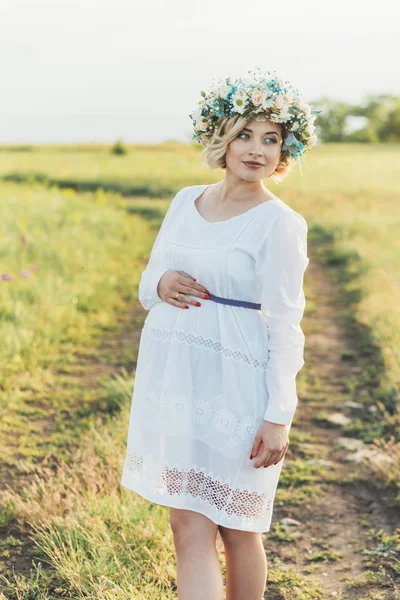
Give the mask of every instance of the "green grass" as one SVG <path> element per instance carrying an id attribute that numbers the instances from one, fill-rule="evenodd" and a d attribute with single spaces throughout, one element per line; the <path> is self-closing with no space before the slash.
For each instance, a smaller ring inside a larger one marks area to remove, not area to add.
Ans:
<path id="1" fill-rule="evenodd" d="M 101 328 L 109 327 L 117 310 L 134 298 L 134 278 L 138 276 L 140 252 L 144 253 L 144 245 L 139 236 L 140 219 L 126 221 L 123 213 L 108 205 L 101 197 L 79 196 L 72 192 L 23 185 L 3 184 L 0 191 L 0 261 L 2 273 L 10 274 L 12 281 L 1 281 L 1 336 L 0 359 L 3 366 L 0 384 L 4 385 L 16 373 L 37 374 L 38 370 L 58 364 L 67 347 L 75 350 L 77 342 L 91 344 L 94 321 Z M 132 273 L 132 261 L 136 265 Z M 23 272 L 30 276 L 24 278 Z"/>
<path id="2" fill-rule="evenodd" d="M 281 600 L 323 600 L 324 596 L 324 592 L 319 585 L 311 583 L 306 577 L 304 577 L 294 570 L 284 569 L 274 569 L 269 572 L 268 577 L 268 590 L 272 597 L 278 598 Z"/>
<path id="3" fill-rule="evenodd" d="M 112 398 L 106 386 L 83 385 L 82 378 L 88 370 L 88 363 L 95 361 L 99 363 L 93 374 L 94 379 L 103 366 L 112 365 L 112 351 L 96 347 L 105 334 L 118 330 L 118 321 L 137 297 L 137 285 L 149 254 L 150 244 L 159 223 L 159 214 L 166 210 L 166 201 L 155 201 L 154 214 L 140 215 L 141 200 L 135 210 L 128 212 L 118 196 L 105 196 L 103 192 L 78 194 L 74 191 L 36 185 L 4 183 L 0 189 L 0 274 L 7 274 L 12 280 L 0 280 L 0 405 L 2 416 L 0 427 L 0 455 L 13 466 L 16 457 L 38 459 L 50 451 L 59 451 L 79 434 L 80 427 L 92 413 L 110 411 Z M 119 365 L 132 364 L 133 357 L 119 355 Z M 39 435 L 50 423 L 55 435 L 48 437 Z"/>
<path id="4" fill-rule="evenodd" d="M 108 147 L 48 147 L 14 150 L 2 148 L 0 174 L 4 179 L 0 189 L 0 271 L 11 275 L 11 281 L 1 280 L 0 361 L 1 452 L 6 462 L 32 481 L 22 494 L 10 491 L 1 496 L 5 504 L 0 517 L 0 528 L 9 530 L 0 547 L 0 555 L 5 561 L 22 553 L 36 558 L 36 566 L 29 575 L 4 571 L 0 587 L 9 599 L 91 597 L 100 600 L 138 597 L 164 599 L 175 597 L 175 571 L 167 508 L 149 503 L 119 487 L 133 377 L 127 370 L 119 378 L 108 372 L 91 386 L 81 385 L 93 360 L 97 365 L 133 365 L 137 348 L 130 348 L 117 360 L 111 348 L 100 349 L 100 339 L 118 331 L 118 320 L 136 298 L 138 283 L 162 217 L 174 193 L 183 186 L 222 180 L 223 172 L 210 172 L 201 166 L 199 147 L 168 144 L 160 146 L 129 147 L 129 154 L 119 157 L 111 155 Z M 315 149 L 307 158 L 302 179 L 297 168 L 281 186 L 265 181 L 271 190 L 308 219 L 313 256 L 322 261 L 343 292 L 337 316 L 349 323 L 349 335 L 355 336 L 364 365 L 361 380 L 345 379 L 349 398 L 378 407 L 372 419 L 368 410 L 352 432 L 370 441 L 377 436 L 394 460 L 393 469 L 386 466 L 379 472 L 380 480 L 399 487 L 400 455 L 398 440 L 388 444 L 387 435 L 398 432 L 398 383 L 400 379 L 400 292 L 398 231 L 400 226 L 399 173 L 392 167 L 399 161 L 399 146 L 333 145 Z M 291 467 L 284 470 L 276 501 L 300 503 L 325 492 L 323 482 L 330 481 L 324 467 L 307 464 L 306 458 L 291 459 Z M 322 598 L 322 592 L 298 575 L 273 568 L 268 576 L 272 592 L 278 590 L 281 598 Z M 398 540 L 378 539 L 374 556 L 390 548 L 390 570 L 398 570 L 398 554 L 391 551 Z M 314 442 L 312 434 L 293 436 L 293 445 Z M 50 420 L 52 425 L 44 437 L 42 425 Z M 314 562 L 330 556 L 318 554 Z"/>
<path id="5" fill-rule="evenodd" d="M 93 424 L 81 440 L 81 447 L 65 461 L 60 460 L 56 468 L 49 468 L 46 460 L 30 473 L 32 482 L 21 496 L 13 492 L 3 495 L 7 513 L 3 520 L 11 524 L 16 520 L 21 523 L 31 523 L 30 531 L 35 541 L 30 553 L 36 564 L 49 565 L 53 568 L 33 569 L 30 577 L 5 575 L 0 579 L 0 587 L 10 600 L 22 598 L 47 598 L 46 594 L 56 594 L 56 590 L 65 590 L 65 597 L 86 597 L 102 600 L 113 598 L 128 600 L 133 597 L 154 599 L 159 598 L 171 598 L 174 582 L 174 551 L 169 529 L 168 509 L 148 502 L 123 488 L 119 484 L 129 408 L 130 395 L 122 388 L 125 400 L 121 415 L 112 417 L 106 425 Z M 54 597 L 64 597 L 59 591 Z"/>
<path id="6" fill-rule="evenodd" d="M 29 182 L 34 180 L 64 188 L 73 188 L 80 191 L 95 191 L 99 188 L 126 196 L 145 196 L 169 199 L 172 193 L 202 175 L 199 166 L 200 147 L 196 144 L 167 143 L 159 145 L 146 145 L 128 146 L 129 154 L 121 156 L 112 155 L 108 147 L 83 146 L 79 151 L 77 147 L 38 147 L 33 151 L 12 151 L 6 147 L 1 154 L 0 177 L 12 182 Z M 203 181 L 207 182 L 208 173 L 203 168 Z"/>

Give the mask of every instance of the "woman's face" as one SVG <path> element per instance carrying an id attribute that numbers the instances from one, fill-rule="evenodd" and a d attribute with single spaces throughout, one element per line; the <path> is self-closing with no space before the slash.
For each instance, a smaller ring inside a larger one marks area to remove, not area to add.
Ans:
<path id="1" fill-rule="evenodd" d="M 272 122 L 265 118 L 262 122 L 254 119 L 247 122 L 245 126 L 235 139 L 230 142 L 226 154 L 226 168 L 232 171 L 240 178 L 250 181 L 259 181 L 268 177 L 274 172 L 279 162 L 283 140 L 281 134 L 281 129 L 279 124 Z M 244 164 L 248 161 L 254 161 L 262 164 L 259 168 L 252 168 Z"/>

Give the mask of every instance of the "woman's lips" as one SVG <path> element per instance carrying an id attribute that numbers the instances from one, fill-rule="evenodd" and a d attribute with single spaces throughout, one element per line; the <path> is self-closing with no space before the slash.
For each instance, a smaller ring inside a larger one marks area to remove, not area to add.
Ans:
<path id="1" fill-rule="evenodd" d="M 244 163 L 248 168 L 253 169 L 258 169 L 264 166 L 265 165 L 250 163 L 243 161 L 243 165 Z"/>

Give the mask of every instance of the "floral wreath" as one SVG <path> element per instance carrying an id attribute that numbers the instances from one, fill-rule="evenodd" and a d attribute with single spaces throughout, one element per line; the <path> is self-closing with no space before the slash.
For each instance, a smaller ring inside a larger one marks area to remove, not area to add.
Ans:
<path id="1" fill-rule="evenodd" d="M 200 142 L 211 137 L 221 117 L 232 117 L 236 114 L 241 114 L 249 119 L 256 118 L 259 113 L 264 113 L 271 122 L 278 123 L 289 123 L 286 127 L 288 131 L 282 146 L 294 160 L 299 160 L 300 165 L 304 164 L 303 153 L 314 146 L 317 142 L 314 124 L 317 114 L 323 111 L 311 110 L 312 106 L 301 101 L 298 90 L 292 87 L 288 80 L 284 81 L 274 72 L 262 73 L 258 67 L 258 71 L 248 71 L 250 77 L 226 78 L 214 79 L 207 91 L 201 91 L 202 99 L 197 102 L 198 107 L 188 116 L 192 119 L 194 132 L 192 138 Z"/>

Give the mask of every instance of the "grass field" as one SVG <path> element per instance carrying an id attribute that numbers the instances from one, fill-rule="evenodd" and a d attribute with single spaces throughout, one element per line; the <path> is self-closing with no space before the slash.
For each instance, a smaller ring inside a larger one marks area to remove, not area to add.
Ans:
<path id="1" fill-rule="evenodd" d="M 112 156 L 107 147 L 0 148 L 0 290 L 1 300 L 0 315 L 0 404 L 3 417 L 0 425 L 2 481 L 10 486 L 1 496 L 3 507 L 0 518 L 3 535 L 0 552 L 4 560 L 0 585 L 7 599 L 39 598 L 158 599 L 174 598 L 173 550 L 166 510 L 133 496 L 119 486 L 137 348 L 133 342 L 145 315 L 137 302 L 137 286 L 161 220 L 173 195 L 183 186 L 221 181 L 224 172 L 210 172 L 200 164 L 200 147 L 173 143 L 158 146 L 134 146 L 126 156 Z M 336 317 L 357 335 L 363 368 L 356 382 L 349 384 L 349 398 L 365 407 L 344 429 L 342 433 L 376 445 L 392 459 L 390 463 L 372 465 L 383 484 L 396 491 L 400 506 L 400 266 L 400 172 L 395 169 L 400 157 L 399 145 L 332 145 L 315 148 L 307 158 L 302 178 L 296 166 L 283 185 L 265 182 L 270 190 L 308 219 L 311 260 L 321 263 L 340 290 Z M 296 580 L 296 597 L 282 590 L 275 598 L 322 599 L 322 592 L 301 578 Z M 312 496 L 318 469 L 307 468 L 301 484 L 307 498 Z M 41 563 L 32 573 L 26 566 L 33 555 Z M 292 484 L 296 479 L 296 468 L 285 474 Z M 286 497 L 285 483 L 278 493 L 278 502 Z M 399 541 L 392 538 L 386 544 L 399 549 Z M 316 296 L 306 310 L 313 310 Z M 13 575 L 10 567 L 19 565 Z"/>

